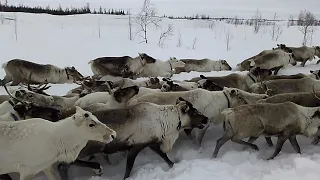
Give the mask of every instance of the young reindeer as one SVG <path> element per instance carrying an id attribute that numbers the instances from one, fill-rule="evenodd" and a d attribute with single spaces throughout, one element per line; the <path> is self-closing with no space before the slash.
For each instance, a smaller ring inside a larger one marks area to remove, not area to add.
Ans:
<path id="1" fill-rule="evenodd" d="M 275 103 L 292 102 L 299 105 L 307 107 L 319 107 L 320 105 L 319 91 L 317 92 L 314 91 L 314 86 L 313 88 L 313 92 L 305 92 L 285 93 L 272 96 L 265 99 L 260 100 L 256 103 Z M 312 142 L 312 144 L 317 145 L 320 139 L 319 135 L 317 135 Z M 251 139 L 249 142 L 253 143 L 254 142 L 253 140 L 255 139 Z M 271 142 L 271 138 L 269 138 Z"/>
<path id="2" fill-rule="evenodd" d="M 86 145 L 89 140 L 98 141 L 102 143 L 110 143 L 116 136 L 116 132 L 111 129 L 97 119 L 93 114 L 78 107 L 76 107 L 76 112 L 73 116 L 57 122 L 52 122 L 39 118 L 33 118 L 26 121 L 10 122 L 0 122 L 0 128 L 2 131 L 0 141 L 0 150 L 1 154 L 0 169 L 0 174 L 4 174 L 14 172 L 19 172 L 21 180 L 31 180 L 38 173 L 43 171 L 49 180 L 55 180 L 59 179 L 58 175 L 55 172 L 53 165 L 57 162 L 63 162 L 70 163 L 76 160 L 77 157 L 80 152 Z"/>
<path id="3" fill-rule="evenodd" d="M 113 129 L 118 133 L 116 139 L 104 147 L 103 154 L 111 154 L 120 151 L 128 150 L 126 169 L 123 180 L 129 177 L 131 171 L 138 153 L 148 146 L 150 148 L 156 153 L 171 167 L 175 164 L 168 158 L 166 153 L 170 151 L 173 145 L 178 137 L 180 132 L 185 129 L 196 128 L 203 128 L 208 122 L 208 118 L 202 114 L 189 102 L 180 97 L 176 101 L 176 105 L 158 105 L 151 103 L 142 103 L 122 109 L 116 109 L 100 111 L 93 111 L 92 113 L 102 122 Z M 96 142 L 89 142 L 85 148 L 80 153 L 79 158 L 101 152 L 101 146 L 99 147 Z M 68 179 L 68 165 L 60 165 L 59 167 L 62 179 L 64 180 Z M 72 164 L 77 165 L 77 161 Z M 80 165 L 84 166 L 84 161 Z M 91 163 L 87 163 L 89 168 Z"/>
<path id="4" fill-rule="evenodd" d="M 298 105 L 292 102 L 281 103 L 271 104 L 267 103 L 250 105 L 244 105 L 233 108 L 226 109 L 222 111 L 222 114 L 225 118 L 224 125 L 224 133 L 222 137 L 217 140 L 216 147 L 213 154 L 214 159 L 216 157 L 221 146 L 231 139 L 233 142 L 245 145 L 253 149 L 258 150 L 258 147 L 252 143 L 243 141 L 242 139 L 249 137 L 253 138 L 254 140 L 260 136 L 277 136 L 278 138 L 277 144 L 274 153 L 267 159 L 270 160 L 277 156 L 281 150 L 284 143 L 288 139 L 296 152 L 301 154 L 300 148 L 296 139 L 296 135 L 303 135 L 307 137 L 311 137 L 315 135 L 320 125 L 320 107 L 306 107 Z"/>
<path id="5" fill-rule="evenodd" d="M 39 64 L 19 59 L 13 59 L 2 65 L 2 66 L 5 71 L 6 75 L 4 79 L 4 83 L 8 83 L 8 82 L 12 81 L 11 86 L 19 85 L 17 84 L 22 83 L 26 83 L 37 84 L 45 82 L 56 84 L 72 83 L 80 80 L 84 77 L 73 67 L 67 67 L 63 69 L 49 64 Z"/>

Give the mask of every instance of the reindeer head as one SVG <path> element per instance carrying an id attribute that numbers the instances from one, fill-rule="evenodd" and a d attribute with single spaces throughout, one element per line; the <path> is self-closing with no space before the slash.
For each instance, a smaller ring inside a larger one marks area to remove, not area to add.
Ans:
<path id="1" fill-rule="evenodd" d="M 185 67 L 185 63 L 184 62 L 179 60 L 174 57 L 170 57 L 169 62 L 171 65 L 173 70 L 178 67 L 178 68 L 182 68 Z"/>
<path id="2" fill-rule="evenodd" d="M 14 100 L 21 102 L 27 102 L 36 104 L 42 106 L 46 107 L 50 107 L 54 102 L 54 98 L 52 96 L 40 94 L 27 89 L 27 88 L 21 86 L 17 89 L 13 91 L 11 96 L 15 99 Z"/>
<path id="3" fill-rule="evenodd" d="M 165 82 L 163 83 L 161 88 L 161 92 L 177 91 L 179 91 L 177 90 L 181 87 L 179 85 L 174 83 L 171 79 L 167 78 L 166 78 L 161 79 Z"/>
<path id="4" fill-rule="evenodd" d="M 154 58 L 150 56 L 145 53 L 138 53 L 139 56 L 143 63 L 143 64 L 154 63 L 156 62 L 156 58 L 155 60 Z"/>
<path id="5" fill-rule="evenodd" d="M 221 66 L 220 70 L 232 70 L 231 66 L 228 64 L 226 60 L 220 60 Z"/>
<path id="6" fill-rule="evenodd" d="M 67 78 L 73 82 L 76 81 L 80 81 L 84 78 L 82 74 L 76 70 L 74 66 L 70 67 L 66 67 L 65 69 L 67 76 Z"/>
<path id="7" fill-rule="evenodd" d="M 138 94 L 139 92 L 139 87 L 137 86 L 130 86 L 132 87 L 121 88 L 121 87 L 116 89 L 116 90 L 112 92 L 112 96 L 113 95 L 115 100 L 119 103 L 127 102 L 129 100 L 134 96 Z"/>
<path id="8" fill-rule="evenodd" d="M 223 87 L 215 83 L 211 80 L 206 79 L 202 79 L 197 82 L 198 86 L 198 88 L 200 88 L 210 91 L 222 91 L 223 89 Z"/>
<path id="9" fill-rule="evenodd" d="M 181 97 L 180 97 L 176 100 L 176 104 L 180 112 L 179 113 L 181 117 L 180 118 L 180 119 L 184 119 L 185 122 L 181 122 L 179 130 L 182 127 L 189 129 L 196 128 L 196 127 L 200 129 L 204 128 L 208 123 L 208 118 L 205 116 L 195 108 L 193 106 L 190 102 L 186 100 Z"/>

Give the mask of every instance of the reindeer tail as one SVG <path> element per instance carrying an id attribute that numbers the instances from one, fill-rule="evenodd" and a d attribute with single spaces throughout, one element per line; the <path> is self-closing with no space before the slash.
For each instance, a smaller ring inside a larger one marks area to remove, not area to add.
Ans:
<path id="1" fill-rule="evenodd" d="M 90 64 L 94 63 L 93 62 L 93 60 L 91 60 L 87 63 Z"/>
<path id="2" fill-rule="evenodd" d="M 2 68 L 5 69 L 7 68 L 7 62 L 2 64 Z"/>

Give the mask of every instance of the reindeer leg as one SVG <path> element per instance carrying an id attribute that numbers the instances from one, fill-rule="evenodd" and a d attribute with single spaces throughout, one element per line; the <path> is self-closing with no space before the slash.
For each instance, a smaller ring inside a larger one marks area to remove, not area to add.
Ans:
<path id="1" fill-rule="evenodd" d="M 58 164 L 57 168 L 59 173 L 62 180 L 67 180 L 69 179 L 68 172 L 70 168 L 71 164 L 63 163 L 59 163 L 61 164 Z"/>
<path id="2" fill-rule="evenodd" d="M 103 174 L 102 171 L 103 168 L 102 167 L 99 163 L 95 162 L 91 162 L 79 160 L 77 160 L 75 161 L 71 164 L 79 167 L 83 167 L 92 168 L 95 173 L 95 174 L 99 176 Z"/>
<path id="3" fill-rule="evenodd" d="M 272 156 L 270 156 L 267 160 L 275 159 L 273 158 L 275 157 L 279 154 L 282 149 L 283 145 L 288 138 L 284 136 L 280 135 L 282 136 L 278 136 L 278 139 L 275 150 Z"/>
<path id="4" fill-rule="evenodd" d="M 52 165 L 51 166 L 47 168 L 43 171 L 47 177 L 48 180 L 58 180 L 60 179 L 57 173 L 54 169 Z"/>
<path id="5" fill-rule="evenodd" d="M 250 143 L 244 141 L 240 139 L 231 138 L 231 142 L 232 141 L 236 143 L 248 146 L 257 151 L 259 151 L 259 149 L 257 145 Z"/>
<path id="6" fill-rule="evenodd" d="M 258 139 L 258 137 L 253 137 L 253 136 L 249 138 L 247 142 L 248 143 L 252 144 L 252 143 Z M 243 149 L 244 150 L 248 149 L 248 146 L 244 146 Z"/>
<path id="7" fill-rule="evenodd" d="M 123 180 L 124 180 L 129 177 L 134 164 L 135 159 L 139 152 L 149 145 L 150 144 L 139 144 L 141 145 L 136 145 L 131 148 L 128 153 L 127 158 L 126 169 L 125 174 Z"/>
<path id="8" fill-rule="evenodd" d="M 19 81 L 15 81 L 13 78 L 11 85 L 10 83 L 10 86 L 15 86 L 19 85 L 20 82 Z"/>
<path id="9" fill-rule="evenodd" d="M 194 135 L 196 135 L 196 139 L 194 140 L 196 140 L 196 144 L 201 150 L 202 142 L 203 138 L 207 130 L 210 125 L 210 124 L 209 122 L 206 126 L 201 129 L 195 129 L 196 134 Z"/>
<path id="10" fill-rule="evenodd" d="M 8 75 L 5 75 L 4 80 L 3 78 L 3 83 L 6 84 L 7 84 L 7 83 L 12 81 L 12 77 Z"/>
<path id="11" fill-rule="evenodd" d="M 302 67 L 304 67 L 308 59 L 307 60 L 303 60 L 301 64 Z"/>
<path id="12" fill-rule="evenodd" d="M 216 158 L 218 153 L 220 149 L 225 143 L 231 139 L 226 133 L 221 138 L 217 140 L 216 145 L 212 158 Z"/>
<path id="13" fill-rule="evenodd" d="M 12 180 L 12 178 L 7 174 L 1 174 L 0 177 L 1 180 Z"/>
<path id="14" fill-rule="evenodd" d="M 191 139 L 192 139 L 192 134 L 191 136 L 192 129 L 184 129 L 185 134 Z"/>
<path id="15" fill-rule="evenodd" d="M 271 137 L 265 137 L 266 141 L 268 146 L 271 147 L 273 146 L 273 143 Z"/>
<path id="16" fill-rule="evenodd" d="M 296 135 L 289 137 L 289 140 L 294 149 L 297 153 L 301 154 L 301 150 L 296 138 Z"/>
<path id="17" fill-rule="evenodd" d="M 320 139 L 320 137 L 319 136 L 315 136 L 312 142 L 310 142 L 314 145 L 317 145 L 319 143 Z"/>
<path id="18" fill-rule="evenodd" d="M 277 75 L 279 70 L 284 66 L 280 66 L 275 68 L 274 69 L 274 75 Z"/>
<path id="19" fill-rule="evenodd" d="M 172 168 L 174 164 L 168 157 L 167 154 L 161 151 L 160 146 L 159 144 L 157 144 L 149 146 L 152 150 L 158 154 L 168 165 L 171 169 Z"/>

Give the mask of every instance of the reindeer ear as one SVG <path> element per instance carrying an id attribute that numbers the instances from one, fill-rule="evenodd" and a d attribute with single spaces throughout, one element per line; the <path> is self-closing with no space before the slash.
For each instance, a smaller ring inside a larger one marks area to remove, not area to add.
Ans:
<path id="1" fill-rule="evenodd" d="M 15 93 L 15 97 L 20 98 L 18 97 L 22 97 L 23 93 L 20 91 L 16 91 Z"/>
<path id="2" fill-rule="evenodd" d="M 176 104 L 182 103 L 180 102 L 182 101 L 186 101 L 181 97 L 180 97 L 176 100 Z"/>
<path id="3" fill-rule="evenodd" d="M 206 79 L 208 78 L 203 75 L 200 75 L 200 78 L 205 79 Z"/>
<path id="4" fill-rule="evenodd" d="M 76 108 L 76 112 L 80 112 L 84 111 L 81 107 L 77 106 L 75 106 Z"/>
<path id="5" fill-rule="evenodd" d="M 181 108 L 181 110 L 182 112 L 187 113 L 190 109 L 189 105 L 186 103 L 187 104 L 183 104 Z"/>

